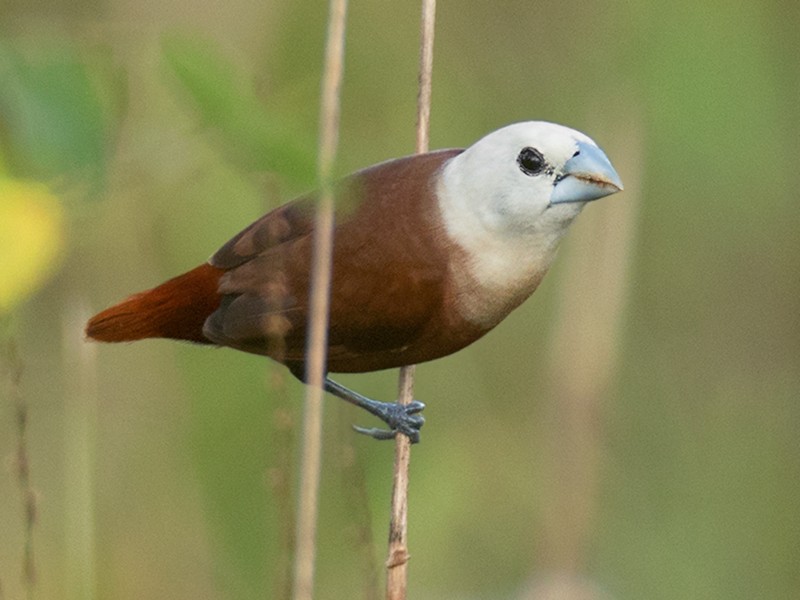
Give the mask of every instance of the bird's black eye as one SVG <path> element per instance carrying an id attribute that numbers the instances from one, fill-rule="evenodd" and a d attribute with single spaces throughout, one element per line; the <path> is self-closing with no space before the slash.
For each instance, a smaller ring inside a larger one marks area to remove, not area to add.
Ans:
<path id="1" fill-rule="evenodd" d="M 530 147 L 525 147 L 520 152 L 517 158 L 518 164 L 522 172 L 529 176 L 533 176 L 539 173 L 544 169 L 546 162 L 543 156 L 537 149 Z"/>

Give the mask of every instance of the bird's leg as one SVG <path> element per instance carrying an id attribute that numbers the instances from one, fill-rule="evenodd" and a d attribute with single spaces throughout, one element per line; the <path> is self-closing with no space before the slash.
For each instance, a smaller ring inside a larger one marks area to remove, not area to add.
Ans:
<path id="1" fill-rule="evenodd" d="M 404 433 L 413 444 L 419 442 L 419 431 L 424 423 L 424 417 L 419 413 L 426 407 L 423 403 L 415 400 L 406 405 L 395 402 L 382 402 L 371 399 L 357 393 L 326 377 L 324 383 L 324 389 L 333 395 L 362 408 L 374 415 L 386 423 L 390 429 L 368 428 L 353 426 L 356 431 L 380 440 L 393 439 L 397 433 Z"/>

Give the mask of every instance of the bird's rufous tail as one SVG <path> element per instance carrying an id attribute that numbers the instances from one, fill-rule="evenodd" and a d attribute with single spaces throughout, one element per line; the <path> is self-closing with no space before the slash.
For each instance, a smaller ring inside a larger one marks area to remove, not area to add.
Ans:
<path id="1" fill-rule="evenodd" d="M 120 303 L 101 312 L 90 319 L 86 328 L 86 335 L 90 338 L 105 342 L 133 341 L 148 338 L 168 338 L 203 343 L 211 343 L 202 333 L 203 323 L 219 307 L 221 297 L 218 292 L 218 286 L 223 270 L 206 263 L 188 272 L 169 280 L 154 288 L 134 295 Z"/>

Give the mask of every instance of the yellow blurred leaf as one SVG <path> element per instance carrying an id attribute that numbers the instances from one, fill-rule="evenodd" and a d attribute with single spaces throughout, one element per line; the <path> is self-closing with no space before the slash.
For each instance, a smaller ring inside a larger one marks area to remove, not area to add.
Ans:
<path id="1" fill-rule="evenodd" d="M 61 251 L 64 241 L 63 223 L 64 219 L 62 207 L 58 199 L 45 185 L 35 182 L 0 177 L 0 313 L 7 312 L 36 290 L 55 270 L 61 260 Z"/>

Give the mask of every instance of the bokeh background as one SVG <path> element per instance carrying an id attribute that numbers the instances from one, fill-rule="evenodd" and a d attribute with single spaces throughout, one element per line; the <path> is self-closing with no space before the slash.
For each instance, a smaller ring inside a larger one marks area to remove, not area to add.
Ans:
<path id="1" fill-rule="evenodd" d="M 431 147 L 464 146 L 505 123 L 536 118 L 561 122 L 585 131 L 604 147 L 626 183 L 625 192 L 587 207 L 538 293 L 481 342 L 418 370 L 417 396 L 428 403 L 423 441 L 412 453 L 410 597 L 417 599 L 787 599 L 800 597 L 800 78 L 800 3 L 790 0 L 485 2 L 441 0 L 438 9 Z M 194 266 L 262 212 L 313 186 L 319 89 L 327 8 L 324 2 L 255 1 L 5 0 L 0 6 L 0 390 L 0 596 L 11 599 L 164 598 L 246 599 L 287 597 L 302 386 L 258 357 L 161 341 L 113 347 L 84 344 L 81 326 L 91 312 Z M 326 405 L 317 589 L 319 599 L 380 598 L 394 447 L 351 434 L 349 424 L 373 425 L 365 415 L 332 399 Z M 352 1 L 349 15 L 339 167 L 343 173 L 413 150 L 419 9 L 415 2 Z M 365 394 L 388 399 L 396 394 L 396 372 L 341 378 Z"/>

